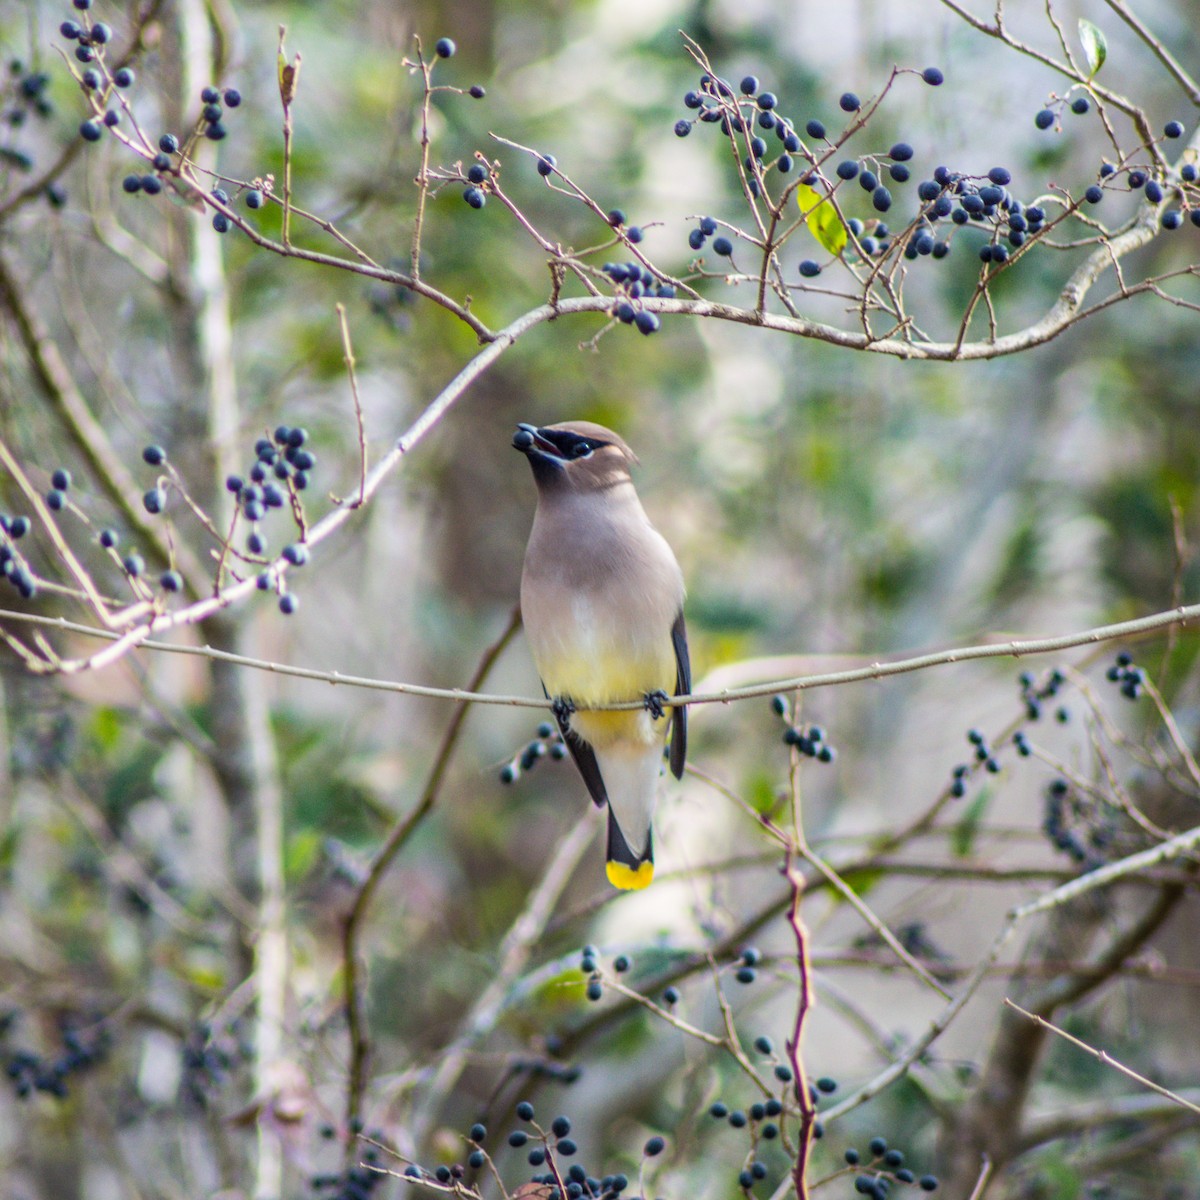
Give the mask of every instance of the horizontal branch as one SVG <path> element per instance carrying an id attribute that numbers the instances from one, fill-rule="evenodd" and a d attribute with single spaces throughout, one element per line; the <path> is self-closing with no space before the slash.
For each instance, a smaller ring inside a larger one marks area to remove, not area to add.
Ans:
<path id="1" fill-rule="evenodd" d="M 1179 607 L 1139 618 L 1061 635 L 957 647 L 841 671 L 790 677 L 717 692 L 679 695 L 663 701 L 664 707 L 724 703 L 769 696 L 779 692 L 808 690 L 871 681 L 936 667 L 992 658 L 1021 658 L 1054 653 L 1113 640 L 1129 639 L 1200 619 L 1200 604 Z M 539 709 L 550 708 L 547 698 L 477 692 L 428 686 L 307 668 L 225 652 L 208 646 L 188 646 L 144 638 L 135 643 L 148 650 L 203 657 L 276 674 L 330 684 L 409 695 L 421 698 Z M 0 609 L 0 620 L 28 623 L 116 642 L 128 642 L 129 636 L 66 620 Z M 596 711 L 636 710 L 643 702 L 637 700 L 597 706 Z M 101 656 L 76 661 L 93 666 Z M 255 586 L 253 579 L 228 591 Z"/>

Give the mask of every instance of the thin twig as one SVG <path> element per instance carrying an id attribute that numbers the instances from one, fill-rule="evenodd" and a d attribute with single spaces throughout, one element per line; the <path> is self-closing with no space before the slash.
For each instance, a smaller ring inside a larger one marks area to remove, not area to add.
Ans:
<path id="1" fill-rule="evenodd" d="M 1200 1116 L 1200 1104 L 1194 1103 L 1178 1093 L 1163 1087 L 1115 1059 L 1105 1051 L 1098 1049 L 1075 1037 L 1046 1019 L 1023 1008 L 1010 999 L 1005 997 L 1004 1004 L 1030 1020 L 1040 1027 L 1064 1039 L 1106 1065 L 1111 1066 L 1132 1080 Z"/>
<path id="2" fill-rule="evenodd" d="M 355 368 L 356 364 L 349 331 L 345 306 L 339 302 L 336 306 L 340 325 L 345 361 L 353 399 L 360 456 L 359 496 L 353 507 L 361 507 L 365 501 L 365 492 L 368 467 L 368 455 L 363 412 Z"/>

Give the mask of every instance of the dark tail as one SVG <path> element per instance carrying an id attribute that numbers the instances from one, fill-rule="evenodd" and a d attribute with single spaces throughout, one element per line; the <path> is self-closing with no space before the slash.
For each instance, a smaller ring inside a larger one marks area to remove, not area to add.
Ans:
<path id="1" fill-rule="evenodd" d="M 654 873 L 652 835 L 648 830 L 644 850 L 639 854 L 631 849 L 616 819 L 610 805 L 608 811 L 607 846 L 607 862 L 606 871 L 609 882 L 616 888 L 624 890 L 639 890 L 645 887 L 652 881 Z"/>

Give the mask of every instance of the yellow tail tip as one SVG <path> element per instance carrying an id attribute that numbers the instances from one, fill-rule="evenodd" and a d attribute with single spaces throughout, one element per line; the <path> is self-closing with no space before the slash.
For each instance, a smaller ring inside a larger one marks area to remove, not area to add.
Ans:
<path id="1" fill-rule="evenodd" d="M 654 872 L 653 861 L 642 861 L 635 869 L 616 861 L 609 861 L 606 865 L 607 878 L 613 887 L 623 890 L 640 890 L 649 885 L 653 878 Z"/>

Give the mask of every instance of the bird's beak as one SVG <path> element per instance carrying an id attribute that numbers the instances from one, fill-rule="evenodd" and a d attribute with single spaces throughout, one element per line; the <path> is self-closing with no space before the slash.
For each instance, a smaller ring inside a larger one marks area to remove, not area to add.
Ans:
<path id="1" fill-rule="evenodd" d="M 555 445 L 548 439 L 543 436 L 537 427 L 526 423 L 519 423 L 512 440 L 513 447 L 519 451 L 528 454 L 535 451 L 558 458 L 561 454 Z"/>

